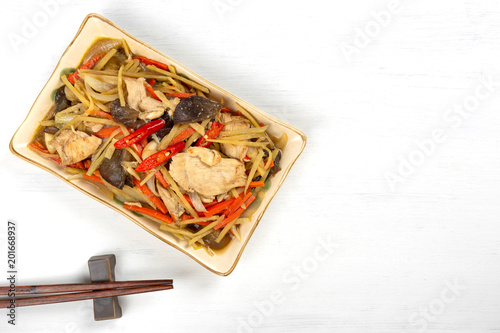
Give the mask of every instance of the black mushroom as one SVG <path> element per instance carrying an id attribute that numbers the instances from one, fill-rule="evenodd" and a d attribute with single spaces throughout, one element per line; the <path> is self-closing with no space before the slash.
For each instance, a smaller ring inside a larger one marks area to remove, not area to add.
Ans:
<path id="1" fill-rule="evenodd" d="M 56 91 L 54 99 L 55 99 L 55 108 L 54 113 L 56 114 L 61 111 L 71 106 L 71 103 L 66 96 L 65 91 L 65 86 L 63 85 Z"/>
<path id="2" fill-rule="evenodd" d="M 54 126 L 46 126 L 48 127 L 44 127 L 43 132 L 51 134 L 56 134 L 59 130 L 60 129 Z"/>
<path id="3" fill-rule="evenodd" d="M 140 127 L 146 123 L 144 120 L 138 119 L 140 112 L 130 107 L 129 105 L 121 106 L 119 98 L 111 102 L 110 109 L 110 113 L 114 121 L 115 121 L 135 130 Z"/>
<path id="4" fill-rule="evenodd" d="M 231 236 L 227 232 L 218 244 L 216 240 L 218 238 L 221 231 L 222 230 L 214 230 L 214 231 L 204 237 L 203 238 L 204 243 L 205 245 L 213 250 L 218 250 L 223 248 L 228 245 L 231 239 Z"/>
<path id="5" fill-rule="evenodd" d="M 211 248 L 213 250 L 218 250 L 222 249 L 227 246 L 230 242 L 231 241 L 231 237 L 229 233 L 228 233 L 223 237 L 219 243 L 216 242 L 216 240 L 219 236 L 222 230 L 214 230 L 211 233 L 203 237 L 204 245 L 207 247 Z M 193 224 L 191 224 L 186 226 L 186 230 L 187 229 L 195 233 L 199 231 L 203 228 L 201 225 Z"/>
<path id="6" fill-rule="evenodd" d="M 222 109 L 223 105 L 221 104 L 201 96 L 192 96 L 181 100 L 176 107 L 174 112 L 173 117 L 174 124 L 184 124 L 196 122 L 204 120 L 213 117 L 216 113 Z"/>
<path id="7" fill-rule="evenodd" d="M 278 153 L 273 162 L 274 162 L 274 164 L 272 168 L 270 170 L 270 175 L 274 175 L 281 170 L 280 164 L 282 155 L 282 151 L 280 150 L 279 149 Z"/>
<path id="8" fill-rule="evenodd" d="M 133 158 L 129 152 L 124 149 L 116 149 L 112 155 L 111 159 L 105 158 L 98 168 L 102 178 L 112 185 L 120 189 L 122 189 L 125 184 L 129 184 L 130 175 L 125 169 L 122 165 L 122 161 L 129 161 Z"/>
<path id="9" fill-rule="evenodd" d="M 161 140 L 164 137 L 169 134 L 174 125 L 174 122 L 172 118 L 167 111 L 168 111 L 168 108 L 167 110 L 159 119 L 163 119 L 165 122 L 164 126 L 158 131 L 156 133 L 157 137 Z"/>

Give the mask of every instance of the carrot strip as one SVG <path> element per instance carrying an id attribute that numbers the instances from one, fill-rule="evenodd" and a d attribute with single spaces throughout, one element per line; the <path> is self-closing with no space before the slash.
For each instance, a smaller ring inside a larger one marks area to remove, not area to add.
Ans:
<path id="1" fill-rule="evenodd" d="M 133 206 L 135 205 L 129 205 L 125 204 L 123 207 L 126 209 L 137 212 L 145 214 L 156 218 L 163 221 L 163 222 L 170 223 L 173 221 L 171 217 L 167 215 L 163 214 L 160 213 L 155 210 L 143 207 Z"/>
<path id="2" fill-rule="evenodd" d="M 193 96 L 195 95 L 191 93 L 180 92 L 177 92 L 177 93 L 168 94 L 168 95 L 182 99 Z"/>
<path id="3" fill-rule="evenodd" d="M 181 216 L 181 221 L 186 221 L 194 218 L 192 217 L 194 216 L 185 213 Z M 201 221 L 199 222 L 195 222 L 192 224 L 196 224 L 200 225 L 205 226 L 211 223 L 210 221 L 204 221 L 206 222 Z"/>
<path id="4" fill-rule="evenodd" d="M 204 215 L 207 217 L 210 217 L 223 211 L 229 207 L 235 200 L 235 198 L 231 198 L 231 199 L 226 200 L 216 204 L 216 205 L 209 207 L 205 213 L 204 211 Z"/>
<path id="5" fill-rule="evenodd" d="M 133 180 L 135 186 L 149 198 L 152 200 L 152 201 L 158 208 L 163 214 L 166 214 L 168 211 L 165 205 L 161 199 L 152 192 L 146 184 L 142 185 L 140 184 L 141 182 L 134 177 Z"/>
<path id="6" fill-rule="evenodd" d="M 204 222 L 196 222 L 193 224 L 203 225 L 201 226 L 206 226 L 210 224 L 212 222 L 206 221 Z"/>
<path id="7" fill-rule="evenodd" d="M 106 112 L 98 110 L 89 110 L 88 113 L 92 115 L 95 115 L 106 118 L 110 120 L 114 121 L 114 120 L 110 114 Z"/>
<path id="8" fill-rule="evenodd" d="M 243 192 L 239 197 L 237 197 L 230 207 L 225 211 L 223 215 L 228 216 L 235 212 L 252 194 L 253 193 L 249 192 L 244 196 L 242 196 Z"/>
<path id="9" fill-rule="evenodd" d="M 83 161 L 85 169 L 86 169 L 88 170 L 91 164 L 89 160 L 87 159 Z"/>
<path id="10" fill-rule="evenodd" d="M 160 171 L 157 171 L 155 174 L 155 176 L 162 185 L 162 186 L 166 188 L 170 185 L 168 183 Z"/>
<path id="11" fill-rule="evenodd" d="M 145 87 L 147 92 L 155 99 L 159 101 L 161 101 L 159 97 L 158 97 L 154 91 L 154 89 L 148 84 L 144 84 Z"/>
<path id="12" fill-rule="evenodd" d="M 172 145 L 179 142 L 184 140 L 190 136 L 195 132 L 195 129 L 192 127 L 190 126 L 187 128 L 176 136 L 176 137 L 173 138 L 169 145 L 171 146 Z"/>
<path id="13" fill-rule="evenodd" d="M 97 63 L 105 54 L 104 53 L 99 55 L 98 55 L 93 58 L 89 60 L 84 64 L 78 68 L 75 72 L 68 75 L 68 80 L 73 84 L 75 84 L 76 80 L 80 78 L 79 77 L 78 74 L 81 69 L 90 69 L 94 67 Z"/>
<path id="14" fill-rule="evenodd" d="M 92 134 L 100 138 L 103 138 L 111 136 L 112 133 L 118 129 L 120 129 L 120 127 L 118 126 L 111 126 L 113 127 L 109 127 L 103 128 L 100 130 Z"/>
<path id="15" fill-rule="evenodd" d="M 207 209 L 218 204 L 224 202 L 222 201 L 217 201 L 215 198 L 212 202 L 208 203 L 203 203 L 203 204 Z"/>
<path id="16" fill-rule="evenodd" d="M 253 181 L 255 182 L 250 182 L 249 187 L 261 187 L 265 186 L 265 185 L 264 181 Z"/>
<path id="17" fill-rule="evenodd" d="M 28 147 L 43 153 L 50 154 L 50 152 L 38 141 L 34 142 L 30 142 L 28 145 Z"/>
<path id="18" fill-rule="evenodd" d="M 34 150 L 32 151 L 40 153 L 45 154 L 50 154 L 50 153 L 41 143 L 37 141 L 38 142 L 31 142 L 27 145 L 29 149 Z M 51 157 L 40 155 L 45 158 L 53 161 L 59 164 L 61 164 L 61 159 L 57 157 Z"/>
<path id="19" fill-rule="evenodd" d="M 43 154 L 50 154 L 50 152 L 38 141 L 36 142 L 30 142 L 27 147 L 37 152 L 39 152 Z M 41 156 L 52 161 L 60 165 L 63 165 L 60 157 L 51 157 L 45 156 Z M 82 169 L 86 169 L 81 161 L 76 163 L 68 165 L 66 166 L 70 167 Z"/>
<path id="20" fill-rule="evenodd" d="M 103 183 L 102 179 L 99 177 L 95 175 L 90 175 L 90 176 L 84 173 L 83 175 L 83 179 L 84 178 L 88 180 L 97 182 L 102 183 Z"/>
<path id="21" fill-rule="evenodd" d="M 148 58 L 140 56 L 136 56 L 132 58 L 134 59 L 138 59 L 138 60 L 146 65 L 153 65 L 157 67 L 166 71 L 168 70 L 168 65 L 165 64 Z"/>
<path id="22" fill-rule="evenodd" d="M 240 216 L 245 210 L 245 209 L 249 207 L 251 203 L 255 200 L 255 196 L 251 195 L 245 202 L 243 207 L 238 208 L 235 212 L 228 216 L 222 221 L 214 227 L 214 230 L 217 230 L 223 227 Z"/>

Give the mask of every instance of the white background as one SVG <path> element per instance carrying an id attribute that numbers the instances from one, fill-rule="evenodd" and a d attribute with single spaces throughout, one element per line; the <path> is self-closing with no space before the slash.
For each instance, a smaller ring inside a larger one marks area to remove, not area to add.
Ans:
<path id="1" fill-rule="evenodd" d="M 403 1 L 265 1 L 235 0 L 183 1 L 89 0 L 82 2 L 45 1 L 1 2 L 0 177 L 3 189 L 0 217 L 0 285 L 6 285 L 6 234 L 8 218 L 18 222 L 18 284 L 85 282 L 88 278 L 87 260 L 95 254 L 116 253 L 118 280 L 174 278 L 176 290 L 119 298 L 125 315 L 119 320 L 94 322 L 90 301 L 18 309 L 15 328 L 7 324 L 6 310 L 0 311 L 0 331 L 5 332 L 379 332 L 486 332 L 500 330 L 500 131 L 500 2 L 483 0 Z M 119 214 L 98 203 L 49 174 L 11 155 L 7 145 L 87 13 L 99 13 L 134 35 L 250 103 L 306 132 L 308 144 L 268 209 L 234 272 L 229 277 L 219 277 L 144 231 Z M 27 34 L 27 25 L 36 23 L 39 27 Z"/>

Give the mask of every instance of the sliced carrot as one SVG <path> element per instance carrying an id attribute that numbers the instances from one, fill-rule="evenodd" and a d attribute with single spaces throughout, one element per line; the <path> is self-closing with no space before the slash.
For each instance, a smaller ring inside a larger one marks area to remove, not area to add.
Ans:
<path id="1" fill-rule="evenodd" d="M 235 198 L 231 198 L 231 199 L 226 200 L 216 204 L 216 205 L 209 207 L 205 213 L 204 211 L 204 215 L 207 217 L 210 217 L 219 213 L 223 211 L 229 207 L 234 202 Z"/>
<path id="2" fill-rule="evenodd" d="M 97 110 L 89 110 L 88 113 L 92 115 L 95 115 L 106 118 L 110 120 L 114 121 L 113 117 L 108 113 L 103 111 Z"/>
<path id="3" fill-rule="evenodd" d="M 86 169 L 88 170 L 91 164 L 89 160 L 87 159 L 83 161 L 85 169 Z"/>
<path id="4" fill-rule="evenodd" d="M 141 213 L 154 217 L 167 223 L 171 223 L 173 220 L 170 216 L 163 214 L 160 213 L 155 210 L 143 207 L 133 206 L 135 205 L 129 205 L 125 204 L 123 207 L 126 209 L 137 212 Z"/>
<path id="5" fill-rule="evenodd" d="M 206 221 L 204 222 L 196 222 L 193 224 L 203 225 L 201 226 L 206 226 L 210 224 L 212 222 Z"/>
<path id="6" fill-rule="evenodd" d="M 30 142 L 28 145 L 28 147 L 32 149 L 43 153 L 50 154 L 50 152 L 38 141 L 34 142 Z"/>
<path id="7" fill-rule="evenodd" d="M 81 68 L 82 69 L 90 69 L 94 67 L 97 63 L 105 54 L 104 53 L 99 55 L 98 55 L 93 58 L 89 60 L 78 68 L 74 73 L 70 73 L 67 77 L 69 81 L 73 84 L 75 84 L 76 80 L 79 79 L 78 74 Z"/>
<path id="8" fill-rule="evenodd" d="M 224 201 L 220 201 L 220 202 L 215 199 L 212 202 L 208 203 L 203 203 L 205 207 L 205 208 L 209 209 L 208 208 L 216 205 Z"/>
<path id="9" fill-rule="evenodd" d="M 161 101 L 159 97 L 158 97 L 154 91 L 154 89 L 148 84 L 144 84 L 145 87 L 147 92 L 155 99 L 159 101 Z"/>
<path id="10" fill-rule="evenodd" d="M 166 214 L 168 211 L 165 205 L 161 199 L 152 192 L 146 184 L 142 185 L 140 184 L 141 182 L 135 178 L 133 178 L 134 185 L 149 198 L 152 200 L 152 201 L 158 208 L 162 213 Z"/>
<path id="11" fill-rule="evenodd" d="M 244 197 L 242 192 L 239 197 L 235 198 L 235 200 L 228 209 L 225 210 L 223 215 L 228 216 L 235 212 L 252 194 L 251 192 L 247 192 Z"/>
<path id="12" fill-rule="evenodd" d="M 41 153 L 44 154 L 50 154 L 50 153 L 40 142 L 36 141 L 37 142 L 30 142 L 27 146 L 27 147 L 35 152 Z M 52 157 L 46 156 L 40 155 L 45 158 L 53 161 L 59 164 L 61 164 L 62 163 L 60 158 L 58 157 Z"/>
<path id="13" fill-rule="evenodd" d="M 171 96 L 176 97 L 182 99 L 193 96 L 195 95 L 191 93 L 180 92 L 176 92 L 178 93 L 168 94 Z"/>
<path id="14" fill-rule="evenodd" d="M 82 161 L 79 161 L 73 164 L 67 166 L 80 169 L 85 169 L 85 167 Z"/>
<path id="15" fill-rule="evenodd" d="M 214 227 L 215 231 L 223 227 L 240 216 L 245 210 L 245 209 L 249 207 L 251 203 L 255 200 L 255 196 L 251 195 L 244 203 L 244 207 L 240 207 L 234 212 L 230 215 L 228 216 L 222 221 Z"/>
<path id="16" fill-rule="evenodd" d="M 132 144 L 131 147 L 136 151 L 139 156 L 142 156 L 142 154 L 144 147 L 139 143 L 134 143 L 136 144 Z"/>
<path id="17" fill-rule="evenodd" d="M 195 132 L 195 129 L 192 127 L 190 126 L 187 128 L 176 136 L 176 137 L 173 138 L 169 145 L 171 146 L 172 145 L 179 142 L 184 140 L 190 136 Z"/>
<path id="18" fill-rule="evenodd" d="M 251 182 L 249 185 L 249 187 L 253 188 L 256 187 L 261 187 L 265 186 L 265 185 L 264 181 L 253 181 L 255 182 Z"/>
<path id="19" fill-rule="evenodd" d="M 103 183 L 102 179 L 99 177 L 95 175 L 90 175 L 90 176 L 86 174 L 83 174 L 83 178 L 87 179 L 88 180 L 97 182 L 102 183 Z"/>
<path id="20" fill-rule="evenodd" d="M 185 213 L 181 216 L 181 221 L 186 221 L 194 218 L 190 215 Z M 205 226 L 211 223 L 210 221 L 204 221 L 206 222 L 201 221 L 203 222 L 196 222 L 192 224 L 196 224 L 200 225 Z"/>
<path id="21" fill-rule="evenodd" d="M 100 138 L 105 138 L 111 136 L 112 133 L 121 128 L 118 126 L 111 126 L 113 127 L 109 127 L 103 128 L 100 130 L 92 134 Z"/>
<path id="22" fill-rule="evenodd" d="M 161 172 L 159 171 L 158 170 L 155 174 L 155 177 L 159 180 L 163 187 L 167 188 L 169 185 L 165 178 L 163 176 Z"/>
<path id="23" fill-rule="evenodd" d="M 134 59 L 138 59 L 139 60 L 146 65 L 153 65 L 157 67 L 166 71 L 168 70 L 168 65 L 151 59 L 144 57 L 140 56 L 136 56 L 132 58 Z"/>

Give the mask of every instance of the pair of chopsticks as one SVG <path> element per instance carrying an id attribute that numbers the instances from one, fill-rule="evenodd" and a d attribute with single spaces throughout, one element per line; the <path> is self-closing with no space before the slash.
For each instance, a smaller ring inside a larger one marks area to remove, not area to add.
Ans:
<path id="1" fill-rule="evenodd" d="M 39 285 L 29 286 L 16 286 L 14 291 L 10 287 L 0 287 L 0 296 L 7 296 L 13 292 L 15 293 L 14 303 L 15 307 L 49 304 L 76 301 L 107 297 L 128 295 L 142 293 L 173 289 L 173 280 L 141 280 L 133 281 L 101 282 L 70 284 Z M 8 308 L 12 303 L 11 298 L 0 300 L 0 308 Z M 37 295 L 39 294 L 56 294 L 53 295 L 17 298 L 18 295 Z"/>

